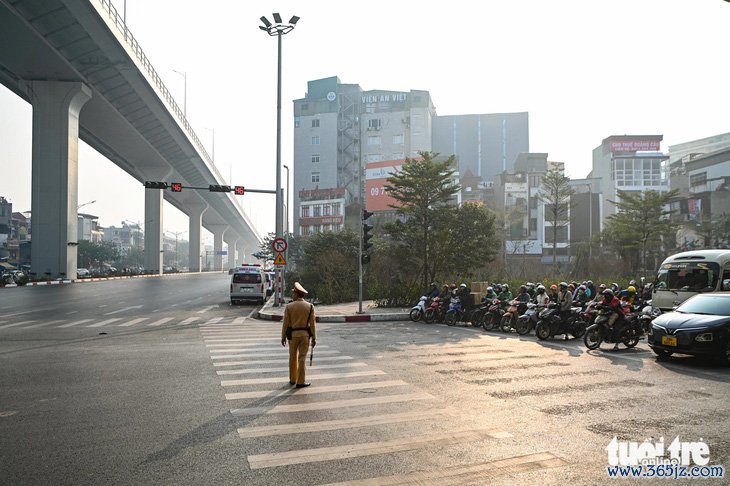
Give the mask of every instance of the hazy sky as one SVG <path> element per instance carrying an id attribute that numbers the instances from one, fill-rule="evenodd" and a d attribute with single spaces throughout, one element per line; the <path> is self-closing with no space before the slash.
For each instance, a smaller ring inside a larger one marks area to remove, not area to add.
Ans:
<path id="1" fill-rule="evenodd" d="M 429 90 L 439 115 L 529 111 L 530 151 L 548 153 L 550 160 L 565 162 L 568 175 L 577 178 L 588 175 L 592 150 L 607 136 L 618 134 L 664 134 L 663 151 L 671 145 L 730 131 L 730 63 L 726 60 L 730 38 L 730 3 L 720 0 L 616 0 L 600 2 L 580 0 L 454 0 L 432 4 L 412 1 L 374 0 L 359 3 L 337 1 L 127 0 L 127 24 L 179 104 L 183 104 L 183 77 L 173 71 L 187 72 L 187 117 L 211 153 L 212 127 L 215 131 L 215 161 L 225 178 L 232 172 L 234 184 L 269 190 L 275 185 L 276 76 L 277 40 L 258 29 L 259 17 L 278 10 L 286 20 L 292 15 L 302 17 L 294 31 L 283 38 L 282 162 L 292 167 L 292 100 L 304 97 L 308 81 L 337 75 L 343 83 L 358 83 L 364 90 Z M 96 201 L 80 210 L 97 215 L 102 226 L 119 225 L 122 220 L 141 221 L 144 217 L 144 187 L 83 143 L 80 149 L 79 204 Z M 8 90 L 0 86 L 0 194 L 12 200 L 15 211 L 30 210 L 31 160 L 31 108 Z M 274 229 L 274 196 L 250 194 L 240 199 L 262 235 Z M 164 230 L 187 231 L 187 217 L 166 203 Z M 118 10 L 123 12 L 123 0 L 114 0 Z"/>

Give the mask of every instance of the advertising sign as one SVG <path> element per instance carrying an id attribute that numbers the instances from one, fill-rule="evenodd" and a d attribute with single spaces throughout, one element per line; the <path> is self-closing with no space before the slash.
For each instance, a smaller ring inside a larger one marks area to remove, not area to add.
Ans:
<path id="1" fill-rule="evenodd" d="M 365 196 L 366 207 L 368 211 L 381 211 L 392 210 L 389 204 L 396 204 L 396 200 L 386 193 L 384 188 L 387 183 L 387 178 L 401 170 L 404 160 L 393 160 L 368 163 L 366 167 Z"/>
<path id="2" fill-rule="evenodd" d="M 611 141 L 611 152 L 625 152 L 648 151 L 660 151 L 660 141 L 656 140 L 644 140 L 636 139 L 634 140 Z"/>

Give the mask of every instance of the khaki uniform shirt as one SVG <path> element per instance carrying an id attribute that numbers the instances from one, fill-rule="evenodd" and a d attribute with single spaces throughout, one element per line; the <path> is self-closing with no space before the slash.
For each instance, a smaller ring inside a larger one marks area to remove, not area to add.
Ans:
<path id="1" fill-rule="evenodd" d="M 311 337 L 316 340 L 316 324 L 314 306 L 302 299 L 297 299 L 286 305 L 285 309 L 281 334 L 281 340 L 286 339 L 286 329 L 291 325 L 294 329 L 292 336 L 307 336 L 306 328 L 308 315 L 309 317 L 309 325 L 311 329 Z M 295 329 L 303 329 L 301 332 Z"/>

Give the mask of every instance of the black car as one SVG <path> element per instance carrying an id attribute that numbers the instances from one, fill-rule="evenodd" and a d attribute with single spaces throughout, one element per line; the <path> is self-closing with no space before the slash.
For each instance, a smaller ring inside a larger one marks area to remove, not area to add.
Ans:
<path id="1" fill-rule="evenodd" d="M 660 315 L 652 323 L 652 330 L 648 337 L 648 344 L 659 357 L 667 357 L 675 353 L 702 356 L 709 356 L 718 358 L 723 364 L 730 364 L 730 293 L 707 293 L 695 295 L 677 307 L 674 311 Z"/>

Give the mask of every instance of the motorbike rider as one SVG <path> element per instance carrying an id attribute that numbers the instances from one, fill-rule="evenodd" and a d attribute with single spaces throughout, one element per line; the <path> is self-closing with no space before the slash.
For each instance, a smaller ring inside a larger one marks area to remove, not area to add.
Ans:
<path id="1" fill-rule="evenodd" d="M 501 291 L 498 295 L 498 299 L 502 302 L 502 306 L 506 307 L 509 301 L 513 300 L 513 295 L 509 289 L 509 285 L 504 283 L 501 287 Z"/>
<path id="2" fill-rule="evenodd" d="M 615 344 L 613 350 L 618 350 L 618 326 L 615 326 L 615 323 L 623 313 L 620 300 L 615 295 L 611 289 L 605 289 L 602 294 L 603 298 L 600 303 L 600 305 L 611 309 L 612 313 L 608 320 L 607 325 L 612 331 Z"/>
<path id="3" fill-rule="evenodd" d="M 498 298 L 498 296 L 494 291 L 493 287 L 489 286 L 487 289 L 485 297 L 482 300 L 483 303 L 491 303 L 494 299 Z"/>
<path id="4" fill-rule="evenodd" d="M 536 292 L 535 296 L 534 301 L 538 306 L 542 307 L 546 307 L 550 302 L 550 298 L 547 293 L 545 287 L 542 285 L 537 285 Z"/>
<path id="5" fill-rule="evenodd" d="M 625 290 L 621 291 L 619 296 L 620 300 L 629 304 L 633 308 L 634 305 L 638 303 L 638 297 L 636 289 L 633 285 L 629 285 Z"/>
<path id="6" fill-rule="evenodd" d="M 457 291 L 457 296 L 460 300 L 462 307 L 465 308 L 472 306 L 471 297 L 471 290 L 465 283 L 461 283 Z"/>
<path id="7" fill-rule="evenodd" d="M 551 284 L 550 289 L 549 298 L 551 302 L 556 303 L 558 302 L 558 286 L 555 284 Z"/>
<path id="8" fill-rule="evenodd" d="M 560 315 L 561 320 L 566 321 L 570 315 L 571 309 L 573 302 L 572 293 L 570 292 L 568 284 L 565 282 L 560 282 L 559 287 L 560 289 L 558 293 L 557 304 L 558 302 Z M 567 332 L 565 336 L 567 340 Z"/>
<path id="9" fill-rule="evenodd" d="M 589 299 L 586 291 L 586 287 L 584 285 L 580 285 L 577 290 L 576 294 L 574 298 L 574 301 L 578 303 L 581 307 L 585 307 L 585 306 Z"/>
<path id="10" fill-rule="evenodd" d="M 425 294 L 429 302 L 434 298 L 439 296 L 440 292 L 438 286 L 435 282 L 432 282 L 429 289 L 426 294 Z"/>
<path id="11" fill-rule="evenodd" d="M 595 299 L 597 295 L 596 288 L 592 280 L 587 280 L 585 286 L 586 284 L 586 295 L 588 296 L 589 300 L 595 300 Z"/>
<path id="12" fill-rule="evenodd" d="M 527 293 L 528 293 L 531 299 L 534 298 L 535 294 L 535 284 L 531 282 L 527 282 L 525 285 Z"/>

